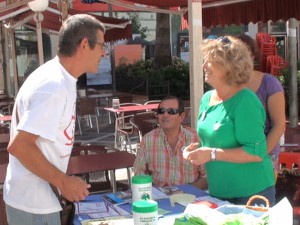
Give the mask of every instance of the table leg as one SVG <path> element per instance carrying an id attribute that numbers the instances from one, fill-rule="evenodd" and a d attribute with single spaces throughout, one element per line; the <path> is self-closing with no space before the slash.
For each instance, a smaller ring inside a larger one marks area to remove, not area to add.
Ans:
<path id="1" fill-rule="evenodd" d="M 117 191 L 116 178 L 115 174 L 115 170 L 111 170 L 109 171 L 110 173 L 111 180 L 111 184 L 113 191 L 113 193 L 116 193 Z"/>
<path id="2" fill-rule="evenodd" d="M 128 184 L 129 189 L 131 189 L 131 168 L 127 168 Z"/>

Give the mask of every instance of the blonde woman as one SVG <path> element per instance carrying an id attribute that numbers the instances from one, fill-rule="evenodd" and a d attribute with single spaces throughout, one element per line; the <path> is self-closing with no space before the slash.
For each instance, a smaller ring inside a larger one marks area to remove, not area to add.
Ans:
<path id="1" fill-rule="evenodd" d="M 275 189 L 274 184 L 275 180 L 270 156 L 268 154 L 266 137 L 264 133 L 265 111 L 257 95 L 246 86 L 253 69 L 253 61 L 247 48 L 239 39 L 227 36 L 215 40 L 205 41 L 202 48 L 204 59 L 203 67 L 205 74 L 205 81 L 211 85 L 214 89 L 205 93 L 201 100 L 198 120 L 197 125 L 197 131 L 201 141 L 201 147 L 196 143 L 192 144 L 185 149 L 184 154 L 185 158 L 196 165 L 205 165 L 207 176 L 209 194 L 215 197 L 226 200 L 235 204 L 245 204 L 251 196 L 258 194 L 264 196 L 269 199 L 271 205 L 275 204 Z"/>

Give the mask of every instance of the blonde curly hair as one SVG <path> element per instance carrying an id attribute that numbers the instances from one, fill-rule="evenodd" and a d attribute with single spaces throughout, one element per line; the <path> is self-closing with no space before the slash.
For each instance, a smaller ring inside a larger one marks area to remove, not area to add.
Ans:
<path id="1" fill-rule="evenodd" d="M 238 85 L 245 84 L 249 81 L 250 75 L 253 70 L 253 60 L 251 55 L 246 45 L 236 37 L 228 36 L 224 36 L 217 39 L 211 40 L 204 40 L 202 47 L 202 50 L 204 61 L 207 61 L 211 63 L 217 63 L 223 65 L 227 72 L 226 80 L 229 85 Z"/>

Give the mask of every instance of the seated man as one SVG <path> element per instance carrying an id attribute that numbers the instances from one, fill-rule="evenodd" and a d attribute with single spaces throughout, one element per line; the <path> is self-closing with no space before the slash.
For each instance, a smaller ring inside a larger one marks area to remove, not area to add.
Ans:
<path id="1" fill-rule="evenodd" d="M 195 166 L 184 159 L 182 154 L 185 147 L 189 145 L 190 143 L 199 142 L 198 136 L 195 130 L 187 127 L 183 127 L 181 124 L 185 117 L 183 101 L 174 96 L 166 96 L 162 100 L 157 110 L 159 127 L 151 131 L 144 136 L 140 145 L 140 148 L 137 152 L 137 154 L 133 169 L 135 175 L 144 174 L 152 175 L 153 179 L 153 184 L 156 186 L 168 186 L 184 184 L 192 184 L 201 189 L 205 189 L 207 185 L 206 180 L 200 166 Z"/>

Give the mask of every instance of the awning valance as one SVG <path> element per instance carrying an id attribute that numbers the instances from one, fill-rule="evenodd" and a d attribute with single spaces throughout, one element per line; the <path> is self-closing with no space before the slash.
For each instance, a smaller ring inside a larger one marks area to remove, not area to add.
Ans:
<path id="1" fill-rule="evenodd" d="M 94 15 L 96 18 L 104 24 L 107 30 L 105 37 L 105 41 L 115 41 L 123 39 L 132 39 L 132 29 L 131 24 L 129 20 L 113 18 L 111 17 L 106 17 Z M 0 21 L 6 21 L 6 22 L 10 21 L 10 25 L 24 23 L 35 27 L 35 23 L 33 17 L 34 12 L 32 12 L 26 4 L 24 5 L 15 7 L 15 8 L 8 10 L 4 12 L 0 12 Z M 55 31 L 59 31 L 61 24 L 61 16 L 56 4 L 52 2 L 49 2 L 49 5 L 45 12 L 43 12 L 44 19 L 42 22 L 42 28 L 51 30 Z M 73 9 L 69 9 L 68 13 L 71 15 L 82 13 L 82 12 Z"/>
<path id="2" fill-rule="evenodd" d="M 251 22 L 255 23 L 259 21 L 266 22 L 269 20 L 276 21 L 281 19 L 286 20 L 293 17 L 300 21 L 300 0 L 225 0 L 194 0 L 197 1 L 202 2 L 202 22 L 203 26 L 208 27 L 219 25 L 242 24 L 247 24 Z M 112 4 L 125 3 L 127 2 L 128 6 L 133 5 L 140 5 L 140 10 L 143 11 L 143 6 L 156 7 L 163 9 L 169 9 L 173 7 L 183 8 L 187 8 L 188 4 L 188 0 L 165 0 L 161 1 L 153 0 L 102 0 L 105 2 L 111 2 Z M 99 2 L 99 0 L 81 0 L 82 3 L 88 3 Z M 187 19 L 188 18 L 187 13 L 183 16 Z"/>

